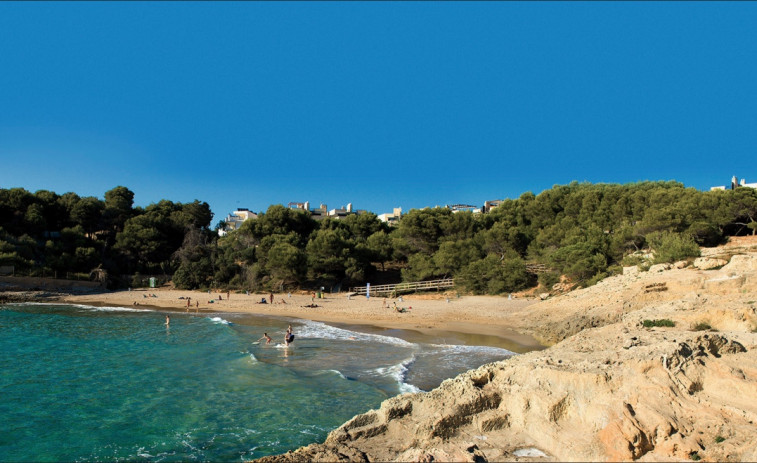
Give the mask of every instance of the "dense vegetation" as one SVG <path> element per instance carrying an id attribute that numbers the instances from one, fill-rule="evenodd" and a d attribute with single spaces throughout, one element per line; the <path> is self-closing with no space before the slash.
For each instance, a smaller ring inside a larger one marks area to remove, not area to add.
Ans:
<path id="1" fill-rule="evenodd" d="M 133 207 L 133 192 L 120 186 L 106 192 L 104 201 L 94 197 L 80 197 L 74 193 L 59 194 L 44 190 L 31 193 L 21 188 L 0 189 L 0 266 L 13 266 L 18 274 L 31 275 L 62 276 L 72 273 L 84 273 L 88 275 L 98 268 L 97 276 L 109 278 L 111 285 L 129 284 L 119 281 L 119 276 L 137 274 L 171 274 L 175 266 L 175 253 L 180 250 L 187 236 L 202 235 L 207 241 L 214 233 L 208 228 L 213 216 L 207 203 L 196 201 L 184 204 L 164 200 L 145 208 Z"/>
<path id="2" fill-rule="evenodd" d="M 626 185 L 571 183 L 538 194 L 526 193 L 486 214 L 454 213 L 444 208 L 411 210 L 394 229 L 387 226 L 370 213 L 340 219 L 313 220 L 307 212 L 275 205 L 221 239 L 209 227 L 212 216 L 206 203 L 175 203 L 165 200 L 142 209 L 132 207 L 133 193 L 121 186 L 105 193 L 105 201 L 68 193 L 61 196 L 44 190 L 32 194 L 22 189 L 0 190 L 0 265 L 14 265 L 18 268 L 86 272 L 98 267 L 106 269 L 112 277 L 138 272 L 172 274 L 175 285 L 185 288 L 226 287 L 252 290 L 360 284 L 378 277 L 386 267 L 401 268 L 402 280 L 411 281 L 453 276 L 458 286 L 470 292 L 495 294 L 527 288 L 538 283 L 528 265 L 540 264 L 549 270 L 538 275 L 539 282 L 550 287 L 563 275 L 578 283 L 591 284 L 618 270 L 621 264 L 643 263 L 639 250 L 654 250 L 654 262 L 669 262 L 699 255 L 699 246 L 714 246 L 730 236 L 757 232 L 757 190 L 749 188 L 704 193 L 676 182 L 645 182 Z"/>

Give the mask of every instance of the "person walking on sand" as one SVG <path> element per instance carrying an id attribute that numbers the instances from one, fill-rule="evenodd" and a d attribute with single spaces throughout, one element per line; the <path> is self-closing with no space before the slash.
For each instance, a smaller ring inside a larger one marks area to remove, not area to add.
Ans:
<path id="1" fill-rule="evenodd" d="M 227 300 L 231 299 L 230 298 L 230 291 L 227 291 Z"/>
<path id="2" fill-rule="evenodd" d="M 271 304 L 273 304 L 274 300 L 274 294 L 271 292 L 269 296 L 270 305 Z"/>
<path id="3" fill-rule="evenodd" d="M 264 338 L 266 341 L 265 345 L 266 344 L 270 344 L 270 343 L 272 340 L 273 339 L 269 336 L 268 336 L 267 332 L 263 334 L 265 335 L 256 341 L 257 342 L 259 342 L 263 340 Z"/>

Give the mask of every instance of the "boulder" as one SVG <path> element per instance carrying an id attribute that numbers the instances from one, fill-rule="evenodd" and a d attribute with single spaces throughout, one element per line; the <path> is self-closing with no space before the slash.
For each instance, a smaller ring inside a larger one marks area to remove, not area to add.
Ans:
<path id="1" fill-rule="evenodd" d="M 693 266 L 701 270 L 709 270 L 718 268 L 722 267 L 728 263 L 726 260 L 718 258 L 701 257 L 694 260 Z"/>
<path id="2" fill-rule="evenodd" d="M 653 265 L 649 268 L 649 272 L 652 273 L 656 273 L 665 271 L 670 269 L 671 265 L 667 263 L 664 263 L 660 264 Z"/>

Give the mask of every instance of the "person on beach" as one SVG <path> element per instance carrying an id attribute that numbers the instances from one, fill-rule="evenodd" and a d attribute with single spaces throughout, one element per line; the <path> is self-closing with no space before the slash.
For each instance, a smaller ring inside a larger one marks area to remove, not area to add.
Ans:
<path id="1" fill-rule="evenodd" d="M 270 344 L 270 343 L 272 340 L 273 339 L 269 336 L 268 336 L 267 332 L 263 334 L 265 335 L 256 341 L 257 342 L 259 342 L 263 340 L 264 338 L 266 341 L 265 345 L 266 344 Z"/>
<path id="2" fill-rule="evenodd" d="M 273 304 L 274 300 L 274 294 L 272 293 L 270 293 L 269 298 L 270 304 Z"/>
<path id="3" fill-rule="evenodd" d="M 227 300 L 231 299 L 230 298 L 230 291 L 227 291 Z"/>

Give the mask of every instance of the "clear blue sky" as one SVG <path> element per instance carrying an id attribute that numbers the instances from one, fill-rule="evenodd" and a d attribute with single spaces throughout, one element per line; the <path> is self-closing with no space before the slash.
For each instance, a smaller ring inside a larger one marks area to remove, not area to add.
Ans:
<path id="1" fill-rule="evenodd" d="M 76 3 L 0 2 L 0 186 L 97 196 L 120 184 L 131 189 L 141 207 L 162 199 L 185 202 L 207 200 L 215 214 L 214 224 L 238 206 L 257 211 L 292 201 L 325 203 L 331 208 L 347 205 L 379 212 L 455 203 L 482 204 L 484 200 L 516 197 L 574 181 L 625 183 L 644 180 L 676 180 L 700 189 L 728 183 L 733 174 L 757 182 L 757 3 L 441 2 L 437 3 L 191 2 Z"/>

